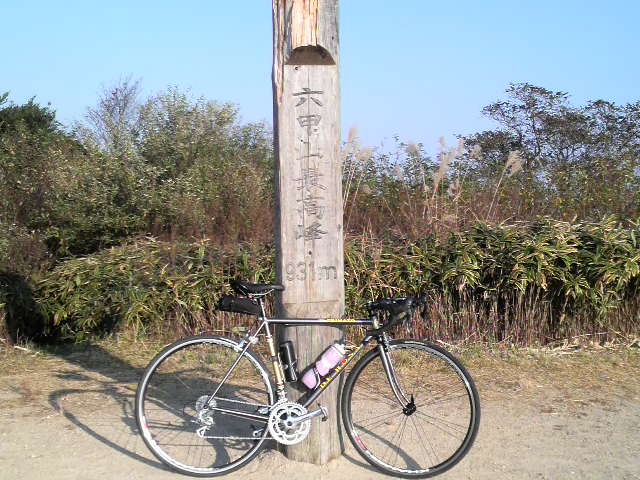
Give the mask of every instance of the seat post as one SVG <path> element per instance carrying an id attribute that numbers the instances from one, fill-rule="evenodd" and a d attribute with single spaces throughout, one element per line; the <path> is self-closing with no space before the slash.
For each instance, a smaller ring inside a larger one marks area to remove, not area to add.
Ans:
<path id="1" fill-rule="evenodd" d="M 260 319 L 264 321 L 267 318 L 264 306 L 263 295 L 261 295 L 256 299 L 258 300 L 261 312 L 261 316 Z"/>

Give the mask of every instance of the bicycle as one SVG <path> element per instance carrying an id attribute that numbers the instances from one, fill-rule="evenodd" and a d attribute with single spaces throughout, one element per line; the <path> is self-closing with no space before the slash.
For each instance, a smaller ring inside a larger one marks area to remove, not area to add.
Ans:
<path id="1" fill-rule="evenodd" d="M 327 319 L 269 318 L 265 313 L 264 296 L 285 289 L 280 285 L 257 284 L 237 281 L 231 284 L 236 296 L 223 295 L 219 306 L 222 310 L 255 315 L 259 323 L 240 340 L 210 335 L 187 336 L 164 348 L 148 365 L 138 386 L 135 403 L 137 423 L 145 443 L 160 461 L 177 471 L 194 476 L 213 476 L 228 473 L 245 465 L 256 456 L 267 438 L 289 446 L 304 440 L 310 431 L 311 418 L 328 415 L 323 406 L 309 412 L 309 407 L 338 376 L 372 343 L 372 348 L 359 358 L 347 377 L 340 395 L 340 409 L 345 430 L 353 446 L 366 461 L 386 474 L 408 478 L 423 478 L 440 474 L 457 464 L 471 447 L 477 434 L 480 417 L 479 397 L 473 381 L 461 363 L 446 350 L 426 342 L 410 339 L 391 340 L 388 330 L 408 320 L 413 309 L 425 304 L 423 298 L 409 297 L 385 298 L 366 304 L 370 317 L 359 319 Z M 282 344 L 277 352 L 271 330 L 274 325 L 287 326 L 357 325 L 367 329 L 359 345 L 347 345 L 344 357 L 314 388 L 295 401 L 287 397 L 285 383 L 297 380 L 298 374 L 291 345 Z M 260 335 L 265 337 L 275 377 L 275 386 L 265 364 L 250 348 L 260 341 Z"/>

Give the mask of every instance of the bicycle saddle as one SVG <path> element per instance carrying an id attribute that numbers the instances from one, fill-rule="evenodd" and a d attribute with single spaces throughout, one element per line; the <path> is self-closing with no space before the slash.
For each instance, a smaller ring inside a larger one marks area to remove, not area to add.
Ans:
<path id="1" fill-rule="evenodd" d="M 284 286 L 277 284 L 263 284 L 253 283 L 236 280 L 230 283 L 231 288 L 237 293 L 243 295 L 268 293 L 272 291 L 284 291 Z"/>

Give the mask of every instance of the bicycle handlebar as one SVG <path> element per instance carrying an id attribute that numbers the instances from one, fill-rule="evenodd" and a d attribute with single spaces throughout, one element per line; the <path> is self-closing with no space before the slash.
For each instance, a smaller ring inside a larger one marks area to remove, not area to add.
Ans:
<path id="1" fill-rule="evenodd" d="M 383 298 L 369 303 L 365 306 L 369 311 L 380 310 L 388 311 L 392 315 L 397 315 L 404 312 L 408 314 L 414 308 L 425 305 L 426 300 L 424 296 L 417 297 L 399 297 Z"/>
<path id="2" fill-rule="evenodd" d="M 370 312 L 377 310 L 387 311 L 389 314 L 389 318 L 385 325 L 377 329 L 369 331 L 370 334 L 379 334 L 408 319 L 413 309 L 426 304 L 426 297 L 423 295 L 418 297 L 401 297 L 383 298 L 367 304 L 366 307 Z"/>

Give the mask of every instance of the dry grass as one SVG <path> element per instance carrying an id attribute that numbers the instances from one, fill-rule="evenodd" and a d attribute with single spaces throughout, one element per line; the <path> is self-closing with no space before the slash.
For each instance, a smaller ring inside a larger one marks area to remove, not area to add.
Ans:
<path id="1" fill-rule="evenodd" d="M 529 405 L 546 414 L 567 413 L 578 416 L 584 415 L 584 408 L 588 406 L 598 406 L 605 409 L 611 409 L 621 401 L 638 401 L 640 397 L 640 386 L 636 380 L 640 375 L 640 345 L 637 340 L 629 345 L 618 344 L 578 343 L 561 345 L 557 347 L 519 348 L 500 345 L 462 348 L 459 353 L 473 376 L 483 401 L 496 402 L 508 402 L 516 398 L 518 402 Z"/>
<path id="2" fill-rule="evenodd" d="M 537 347 L 519 348 L 502 344 L 443 345 L 462 360 L 475 380 L 483 402 L 514 402 L 532 406 L 541 412 L 550 414 L 562 412 L 580 416 L 584 408 L 591 405 L 606 409 L 613 408 L 619 401 L 638 401 L 640 397 L 640 341 L 636 339 L 627 344 L 569 343 L 552 347 Z M 111 389 L 126 390 L 126 396 L 133 396 L 135 386 L 144 366 L 168 342 L 168 338 L 143 342 L 112 338 L 93 344 L 69 345 L 61 347 L 20 350 L 3 344 L 0 349 L 0 395 L 5 409 L 33 407 L 32 412 L 50 409 L 50 401 L 72 381 L 75 388 L 105 393 Z"/>

